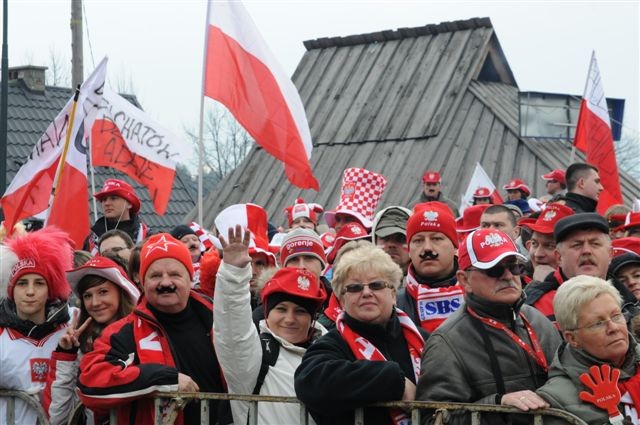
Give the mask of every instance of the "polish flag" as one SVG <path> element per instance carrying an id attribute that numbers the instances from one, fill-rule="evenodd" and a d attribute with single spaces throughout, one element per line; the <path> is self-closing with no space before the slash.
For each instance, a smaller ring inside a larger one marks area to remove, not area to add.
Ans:
<path id="1" fill-rule="evenodd" d="M 460 208 L 460 215 L 462 216 L 464 209 L 469 206 L 473 205 L 473 195 L 476 190 L 481 187 L 489 188 L 490 196 L 492 200 L 493 204 L 502 204 L 503 200 L 499 192 L 490 178 L 481 165 L 477 163 L 466 191 L 462 198 Z"/>
<path id="2" fill-rule="evenodd" d="M 176 162 L 180 155 L 180 148 L 183 143 L 173 134 L 131 103 L 107 87 L 104 92 L 103 101 L 91 133 L 91 156 L 93 165 L 115 168 L 128 175 L 137 182 L 147 187 L 157 213 L 163 215 L 166 211 L 171 194 L 175 174 Z"/>
<path id="3" fill-rule="evenodd" d="M 601 181 L 604 189 L 600 194 L 597 207 L 597 211 L 602 215 L 611 205 L 624 203 L 621 192 L 618 170 L 609 115 L 601 78 L 596 58 L 593 51 L 584 95 L 582 99 L 574 141 L 575 147 L 586 154 L 586 161 L 598 168 Z"/>
<path id="4" fill-rule="evenodd" d="M 224 104 L 259 145 L 276 158 L 284 163 L 285 172 L 290 182 L 299 188 L 319 190 L 319 185 L 311 169 L 310 160 L 312 149 L 311 136 L 303 105 L 296 88 L 283 71 L 258 31 L 248 13 L 240 1 L 210 1 L 208 9 L 203 87 L 203 94 Z"/>
<path id="5" fill-rule="evenodd" d="M 69 130 L 69 124 L 73 103 L 73 98 L 69 100 L 65 106 L 36 143 L 31 153 L 12 181 L 0 202 L 5 215 L 5 227 L 11 232 L 15 223 L 24 218 L 44 213 L 46 225 L 55 225 L 67 232 L 78 248 L 82 246 L 84 239 L 89 234 L 89 217 L 87 181 L 85 134 L 89 132 L 101 100 L 106 73 L 107 58 L 104 58 L 98 66 L 81 86 L 75 112 L 73 128 Z M 71 131 L 65 164 L 61 163 L 67 131 Z M 60 172 L 62 173 L 52 201 L 53 187 Z"/>

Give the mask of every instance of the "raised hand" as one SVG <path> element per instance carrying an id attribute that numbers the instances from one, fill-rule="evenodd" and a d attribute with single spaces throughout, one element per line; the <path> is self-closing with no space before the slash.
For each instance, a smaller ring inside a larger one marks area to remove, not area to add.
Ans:
<path id="1" fill-rule="evenodd" d="M 579 378 L 584 385 L 591 390 L 591 393 L 585 391 L 579 392 L 579 398 L 584 401 L 593 404 L 597 407 L 607 411 L 609 417 L 615 417 L 620 415 L 618 408 L 621 396 L 620 391 L 617 385 L 620 374 L 620 369 L 612 368 L 604 363 L 601 367 L 595 366 L 590 367 L 590 374 L 585 372 Z"/>
<path id="2" fill-rule="evenodd" d="M 248 251 L 251 232 L 247 229 L 245 230 L 243 235 L 242 227 L 236 224 L 235 229 L 230 227 L 228 231 L 228 238 L 226 241 L 221 234 L 219 238 L 223 249 L 223 261 L 228 264 L 241 268 L 247 266 L 251 261 Z"/>
<path id="3" fill-rule="evenodd" d="M 87 318 L 83 324 L 79 327 L 77 327 L 78 323 L 79 311 L 75 309 L 73 316 L 70 327 L 67 330 L 66 334 L 61 337 L 58 344 L 62 349 L 66 350 L 70 350 L 73 348 L 78 348 L 80 344 L 79 339 L 80 335 L 84 332 L 92 321 L 91 317 Z"/>

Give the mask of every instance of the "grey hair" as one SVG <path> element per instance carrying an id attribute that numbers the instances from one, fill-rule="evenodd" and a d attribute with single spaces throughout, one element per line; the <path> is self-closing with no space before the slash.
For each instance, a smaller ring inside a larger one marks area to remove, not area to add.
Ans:
<path id="1" fill-rule="evenodd" d="M 553 306 L 556 320 L 562 331 L 573 330 L 578 327 L 578 317 L 583 306 L 602 295 L 610 295 L 620 307 L 622 304 L 622 299 L 616 288 L 609 282 L 597 277 L 583 275 L 579 275 L 568 280 L 561 285 L 554 298 Z"/>
<path id="2" fill-rule="evenodd" d="M 400 285 L 403 277 L 403 273 L 401 269 L 386 252 L 379 248 L 374 246 L 370 242 L 342 254 L 334 270 L 333 278 L 331 284 L 336 296 L 340 296 L 343 288 L 351 274 L 357 274 L 374 273 L 378 274 L 385 279 L 397 289 Z"/>

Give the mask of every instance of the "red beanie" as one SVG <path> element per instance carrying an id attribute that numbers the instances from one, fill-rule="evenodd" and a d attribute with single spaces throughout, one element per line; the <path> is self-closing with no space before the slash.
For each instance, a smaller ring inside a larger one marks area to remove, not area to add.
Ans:
<path id="1" fill-rule="evenodd" d="M 407 242 L 409 243 L 415 234 L 421 232 L 439 232 L 444 234 L 453 244 L 457 249 L 458 245 L 458 238 L 456 230 L 456 223 L 450 208 L 444 203 L 434 201 L 419 204 L 414 208 L 414 212 L 409 219 L 407 223 Z"/>
<path id="2" fill-rule="evenodd" d="M 161 233 L 152 236 L 145 242 L 141 250 L 140 257 L 140 278 L 141 284 L 144 284 L 144 280 L 146 272 L 149 267 L 154 261 L 165 258 L 172 258 L 182 263 L 186 268 L 189 273 L 190 279 L 193 279 L 194 271 L 190 253 L 186 246 L 181 242 L 177 240 L 167 233 Z"/>

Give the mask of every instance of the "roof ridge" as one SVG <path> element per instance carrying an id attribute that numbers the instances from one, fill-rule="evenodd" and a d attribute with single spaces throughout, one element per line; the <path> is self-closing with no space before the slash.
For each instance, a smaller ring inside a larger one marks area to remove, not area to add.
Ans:
<path id="1" fill-rule="evenodd" d="M 341 37 L 324 37 L 316 39 L 304 41 L 303 44 L 307 50 L 319 49 L 333 47 L 353 46 L 360 44 L 367 44 L 415 37 L 464 30 L 480 28 L 494 28 L 489 17 L 477 17 L 464 20 L 448 21 L 437 24 L 430 24 L 418 27 L 404 27 L 393 30 L 385 30 L 376 32 L 352 35 Z"/>

